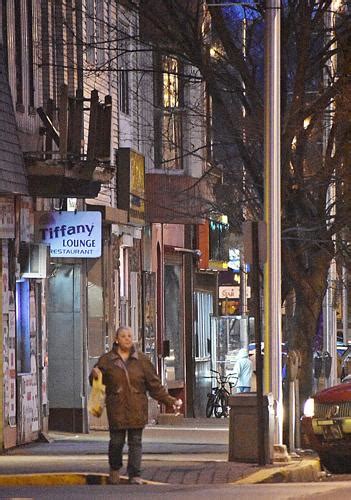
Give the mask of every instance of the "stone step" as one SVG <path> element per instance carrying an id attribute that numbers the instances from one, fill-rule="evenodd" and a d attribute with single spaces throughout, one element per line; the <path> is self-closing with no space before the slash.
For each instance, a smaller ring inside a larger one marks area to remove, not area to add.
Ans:
<path id="1" fill-rule="evenodd" d="M 163 425 L 179 427 L 186 427 L 190 428 L 203 427 L 217 428 L 215 427 L 224 428 L 229 428 L 229 418 L 205 418 L 207 417 L 199 418 L 188 418 L 181 415 L 170 414 L 164 413 L 166 414 L 159 414 L 157 417 L 157 425 Z"/>

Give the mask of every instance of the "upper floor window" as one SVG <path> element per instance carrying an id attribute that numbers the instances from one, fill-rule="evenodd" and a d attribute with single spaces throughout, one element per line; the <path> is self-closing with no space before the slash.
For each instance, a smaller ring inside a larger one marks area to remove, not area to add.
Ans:
<path id="1" fill-rule="evenodd" d="M 167 56 L 163 58 L 163 108 L 175 108 L 179 107 L 179 79 L 178 60 L 172 57 Z"/>
<path id="2" fill-rule="evenodd" d="M 105 62 L 106 52 L 106 43 L 108 42 L 105 31 L 105 17 L 104 0 L 86 0 L 86 45 L 87 47 L 86 52 L 87 62 L 91 64 L 96 64 L 101 67 Z"/>
<path id="3" fill-rule="evenodd" d="M 34 83 L 34 69 L 33 46 L 33 10 L 32 0 L 27 0 L 27 36 L 28 58 L 28 93 L 29 101 L 28 103 L 30 112 L 34 110 L 35 103 L 34 102 L 34 90 L 35 92 Z"/>
<path id="4" fill-rule="evenodd" d="M 129 115 L 130 113 L 130 81 L 129 77 L 130 65 L 130 38 L 127 26 L 125 26 L 119 31 L 118 42 L 118 54 L 119 78 L 119 108 L 122 113 Z"/>
<path id="5" fill-rule="evenodd" d="M 8 28 L 7 23 L 8 25 L 7 10 L 7 0 L 2 0 L 1 3 L 1 17 L 2 35 L 2 37 L 0 32 L 0 39 L 3 46 L 3 55 L 6 72 L 8 72 L 8 38 L 7 40 L 8 34 Z"/>
<path id="6" fill-rule="evenodd" d="M 209 239 L 209 254 L 210 260 L 228 262 L 229 258 L 229 251 L 227 239 L 229 228 L 228 224 L 213 220 L 211 220 L 209 230 L 210 228 Z"/>
<path id="7" fill-rule="evenodd" d="M 168 170 L 178 170 L 183 169 L 183 88 L 180 73 L 181 64 L 177 58 L 170 56 L 161 56 L 159 63 L 159 71 L 156 71 L 156 102 L 157 106 L 155 118 L 155 159 L 157 168 L 162 168 Z"/>
<path id="8" fill-rule="evenodd" d="M 10 34 L 8 23 L 8 8 L 11 4 L 4 0 L 2 2 L 2 23 L 3 31 L 2 35 L 5 49 L 5 64 L 8 65 L 9 50 L 13 51 L 15 62 L 14 66 L 16 106 L 16 111 L 23 112 L 27 109 L 29 113 L 33 113 L 34 105 L 35 90 L 34 83 L 34 56 L 33 47 L 34 41 L 33 22 L 34 24 L 33 13 L 33 0 L 26 0 L 25 2 L 20 0 L 14 0 L 13 5 L 14 12 L 13 43 L 8 43 L 8 35 L 12 38 Z"/>
<path id="9" fill-rule="evenodd" d="M 23 102 L 23 87 L 22 46 L 22 17 L 21 0 L 15 0 L 14 4 L 15 14 L 15 63 L 16 85 L 16 108 L 20 111 L 24 111 Z"/>

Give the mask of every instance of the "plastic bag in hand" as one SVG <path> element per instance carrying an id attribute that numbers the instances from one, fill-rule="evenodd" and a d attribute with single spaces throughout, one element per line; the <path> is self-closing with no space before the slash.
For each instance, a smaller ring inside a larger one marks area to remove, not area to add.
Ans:
<path id="1" fill-rule="evenodd" d="M 96 417 L 101 417 L 105 404 L 105 386 L 102 382 L 102 374 L 99 370 L 99 374 L 97 379 L 93 378 L 92 387 L 89 397 L 88 404 L 88 410 L 90 414 Z"/>

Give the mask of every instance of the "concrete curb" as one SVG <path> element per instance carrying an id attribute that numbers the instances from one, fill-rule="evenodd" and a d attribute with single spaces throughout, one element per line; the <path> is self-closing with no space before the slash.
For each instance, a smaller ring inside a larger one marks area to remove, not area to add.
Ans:
<path id="1" fill-rule="evenodd" d="M 278 467 L 274 467 L 267 469 L 263 469 L 252 474 L 233 483 L 234 484 L 251 484 L 274 483 L 308 482 L 318 481 L 320 479 L 321 469 L 320 462 L 318 458 L 312 459 L 303 459 L 297 462 L 284 466 Z"/>
<path id="2" fill-rule="evenodd" d="M 81 485 L 108 485 L 108 474 L 75 473 L 36 473 L 32 474 L 18 474 L 14 475 L 8 474 L 4 474 L 0 475 L 0 486 L 10 487 L 11 486 L 58 486 Z M 153 481 L 143 480 L 143 484 L 161 485 L 166 483 L 161 483 Z M 128 484 L 128 478 L 125 476 L 120 476 L 120 484 Z"/>
<path id="3" fill-rule="evenodd" d="M 239 480 L 233 482 L 228 484 L 250 484 L 273 483 L 308 482 L 319 481 L 321 470 L 319 459 L 314 459 L 303 459 L 297 462 L 284 466 L 262 469 Z M 80 485 L 108 485 L 108 474 L 76 473 L 30 473 L 26 474 L 0 474 L 0 486 L 57 486 Z M 143 479 L 143 484 L 158 485 L 166 485 L 170 483 L 155 482 Z M 128 479 L 125 475 L 120 477 L 120 484 L 128 484 Z"/>

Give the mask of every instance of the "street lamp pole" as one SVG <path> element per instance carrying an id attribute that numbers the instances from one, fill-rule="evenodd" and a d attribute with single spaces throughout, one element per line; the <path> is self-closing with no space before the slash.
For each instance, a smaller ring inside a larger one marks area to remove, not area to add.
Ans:
<path id="1" fill-rule="evenodd" d="M 265 392 L 272 392 L 276 404 L 275 443 L 282 444 L 282 357 L 281 346 L 282 342 L 281 323 L 281 191 L 280 184 L 281 180 L 280 161 L 280 112 L 280 19 L 281 15 L 280 6 L 280 0 L 267 0 L 266 5 L 265 32 L 265 97 L 264 108 L 265 112 L 264 125 L 264 190 L 265 194 L 264 207 L 265 219 L 267 230 L 267 261 L 265 265 L 264 282 L 264 326 L 265 330 L 264 341 L 264 386 Z"/>

